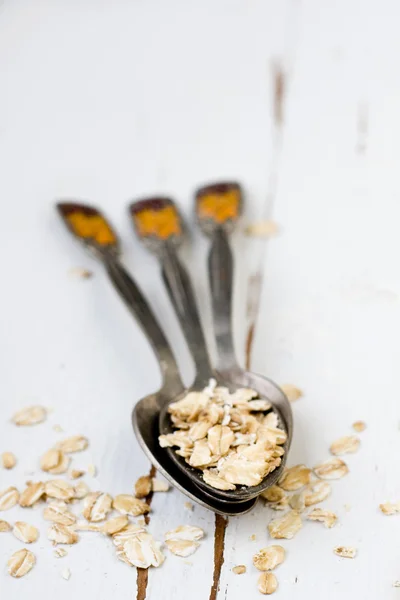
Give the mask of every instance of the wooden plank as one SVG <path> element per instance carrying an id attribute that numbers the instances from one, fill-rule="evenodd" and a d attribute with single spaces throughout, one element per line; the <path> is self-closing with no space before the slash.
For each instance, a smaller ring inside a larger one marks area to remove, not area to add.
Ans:
<path id="1" fill-rule="evenodd" d="M 3 221 L 1 267 L 4 284 L 0 328 L 3 333 L 0 436 L 4 448 L 18 454 L 18 470 L 0 473 L 1 488 L 16 483 L 21 487 L 36 471 L 38 457 L 60 437 L 51 427 L 59 422 L 67 434 L 84 432 L 91 440 L 90 452 L 75 459 L 76 466 L 98 465 L 98 475 L 89 481 L 92 488 L 118 493 L 131 491 L 134 480 L 150 469 L 131 432 L 130 413 L 134 401 L 157 388 L 159 377 L 156 363 L 143 335 L 109 287 L 99 268 L 64 234 L 50 205 L 55 197 L 74 196 L 90 199 L 104 207 L 123 236 L 127 262 L 158 312 L 176 349 L 187 382 L 194 370 L 159 278 L 156 263 L 135 241 L 123 207 L 131 198 L 162 191 L 174 195 L 192 226 L 192 193 L 198 184 L 221 177 L 236 177 L 245 184 L 249 220 L 271 214 L 282 227 L 282 234 L 267 244 L 236 235 L 235 337 L 242 361 L 249 328 L 257 311 L 251 367 L 281 382 L 296 383 L 307 395 L 294 406 L 296 427 L 290 461 L 311 464 L 328 456 L 328 443 L 349 431 L 352 421 L 362 418 L 368 423 L 359 454 L 349 458 L 351 475 L 336 484 L 328 505 L 339 513 L 340 525 L 331 531 L 308 522 L 295 540 L 283 544 L 288 550 L 287 560 L 277 571 L 281 594 L 296 593 L 296 597 L 395 598 L 399 553 L 393 542 L 393 520 L 379 515 L 378 503 L 399 497 L 397 462 L 399 409 L 396 397 L 400 283 L 397 266 L 399 185 L 397 174 L 399 155 L 397 3 L 392 0 L 323 4 L 314 0 L 275 2 L 261 0 L 188 3 L 181 0 L 105 4 L 41 2 L 39 7 L 19 0 L 1 5 L 0 18 L 0 150 Z M 257 573 L 250 563 L 253 552 L 269 543 L 265 527 L 273 514 L 260 504 L 247 516 L 229 521 L 224 540 L 221 522 L 215 544 L 214 515 L 198 507 L 187 512 L 183 495 L 173 491 L 153 497 L 149 528 L 159 540 L 168 529 L 185 522 L 203 526 L 207 535 L 198 552 L 187 562 L 169 555 L 163 568 L 139 576 L 115 558 L 111 542 L 88 535 L 62 561 L 54 559 L 39 511 L 30 511 L 29 520 L 41 528 L 37 567 L 17 584 L 19 592 L 63 599 L 84 592 L 98 597 L 147 598 L 213 598 L 235 600 L 256 592 Z M 193 231 L 193 246 L 184 259 L 194 274 L 208 331 L 210 326 L 205 265 L 207 242 Z M 47 424 L 17 432 L 8 420 L 14 410 L 35 399 L 55 408 Z M 282 127 L 274 99 L 273 64 L 288 73 Z M 331 550 L 337 544 L 355 544 L 360 551 L 355 561 L 339 561 Z M 255 310 L 246 321 L 247 278 L 261 271 L 264 286 L 249 291 Z M 82 265 L 96 272 L 92 280 L 80 281 L 67 276 L 68 268 Z M 20 543 L 8 535 L 0 540 L 1 565 Z M 3 572 L 0 585 L 5 597 L 14 597 L 16 582 Z M 239 562 L 248 565 L 248 574 L 235 577 L 230 569 Z M 69 582 L 61 581 L 60 571 L 67 565 L 73 573 Z M 25 510 L 13 511 L 12 519 L 27 518 Z"/>

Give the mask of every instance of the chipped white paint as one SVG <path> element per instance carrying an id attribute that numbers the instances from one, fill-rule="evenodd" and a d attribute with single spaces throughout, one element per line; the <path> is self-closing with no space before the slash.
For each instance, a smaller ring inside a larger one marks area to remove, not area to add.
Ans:
<path id="1" fill-rule="evenodd" d="M 0 5 L 0 194 L 2 210 L 1 381 L 0 440 L 19 457 L 16 469 L 0 473 L 2 489 L 17 483 L 20 489 L 39 467 L 38 458 L 63 436 L 85 433 L 92 443 L 86 452 L 73 456 L 74 467 L 85 470 L 94 463 L 99 473 L 85 477 L 92 489 L 131 494 L 133 482 L 149 468 L 132 434 L 129 415 L 134 401 L 157 388 L 157 363 L 140 330 L 107 283 L 100 269 L 64 231 L 51 207 L 55 197 L 84 197 L 104 207 L 123 237 L 126 260 L 155 307 L 175 345 L 187 381 L 193 370 L 174 316 L 163 290 L 154 259 L 135 242 L 124 210 L 129 199 L 163 191 L 176 197 L 192 225 L 192 192 L 197 184 L 225 176 L 241 179 L 247 191 L 246 209 L 249 220 L 270 216 L 269 196 L 274 192 L 273 215 L 282 233 L 267 243 L 237 236 L 236 337 L 242 358 L 246 333 L 246 276 L 261 263 L 265 277 L 253 352 L 253 368 L 282 382 L 296 384 L 306 393 L 293 407 L 296 425 L 291 462 L 312 465 L 329 457 L 328 446 L 334 439 L 351 433 L 351 423 L 362 418 L 367 424 L 358 454 L 346 456 L 351 474 L 335 482 L 326 506 L 338 513 L 339 524 L 330 531 L 307 521 L 294 540 L 283 540 L 288 559 L 275 571 L 280 585 L 276 597 L 353 599 L 398 598 L 392 582 L 398 578 L 399 552 L 392 519 L 379 514 L 378 504 L 398 497 L 399 403 L 397 396 L 400 313 L 399 160 L 400 156 L 398 3 L 394 0 L 336 1 L 254 0 L 97 2 L 4 0 Z M 4 597 L 65 598 L 75 596 L 135 598 L 136 572 L 116 559 L 110 539 L 83 532 L 84 540 L 69 550 L 67 567 L 74 573 L 67 585 L 60 585 L 59 565 L 50 548 L 37 547 L 37 566 L 18 583 L 1 570 L 0 585 Z M 184 511 L 185 497 L 174 491 L 154 495 L 150 527 L 156 538 L 183 523 L 200 526 L 207 534 L 190 563 L 169 554 L 162 568 L 150 571 L 146 598 L 184 600 L 190 588 L 194 600 L 208 600 L 212 581 L 214 516 L 199 507 Z M 252 554 L 269 543 L 266 526 L 273 512 L 259 504 L 250 515 L 229 522 L 218 600 L 257 597 L 257 572 L 251 564 Z M 289 74 L 282 138 L 277 143 L 272 118 L 271 64 L 279 62 Z M 184 258 L 195 272 L 202 307 L 207 308 L 205 242 L 194 232 L 195 249 Z M 17 429 L 8 419 L 21 407 L 38 402 L 54 409 L 42 425 Z M 0 538 L 0 565 L 21 545 L 6 532 Z M 347 562 L 333 555 L 335 545 L 355 545 L 358 557 Z M 47 527 L 38 510 L 29 510 L 29 522 L 38 527 L 43 541 Z M 67 272 L 78 266 L 95 272 L 90 280 L 71 279 Z M 16 507 L 8 520 L 25 520 L 27 511 Z M 230 570 L 235 564 L 247 565 L 247 573 L 238 578 Z M 53 430 L 58 423 L 65 433 Z"/>

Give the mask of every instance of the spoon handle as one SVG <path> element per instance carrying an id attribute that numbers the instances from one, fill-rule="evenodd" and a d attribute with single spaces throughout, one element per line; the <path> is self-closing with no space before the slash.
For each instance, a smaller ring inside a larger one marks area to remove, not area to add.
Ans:
<path id="1" fill-rule="evenodd" d="M 237 363 L 232 330 L 232 312 L 233 282 L 234 266 L 233 257 L 226 231 L 223 227 L 216 227 L 211 238 L 211 245 L 208 258 L 209 281 L 210 285 L 214 325 L 214 329 L 217 351 L 217 370 L 223 371 L 237 367 Z"/>
<path id="2" fill-rule="evenodd" d="M 177 364 L 168 341 L 165 336 L 151 308 L 138 286 L 116 257 L 109 254 L 102 254 L 102 262 L 111 281 L 128 308 L 137 320 L 150 343 L 157 357 L 160 367 L 163 379 L 164 386 L 168 385 L 169 389 L 182 389 L 183 385 L 181 381 Z"/>
<path id="3" fill-rule="evenodd" d="M 162 270 L 162 276 L 170 298 L 183 330 L 184 334 L 195 364 L 197 372 L 196 378 L 194 383 L 195 387 L 200 386 L 204 386 L 213 375 L 213 371 L 208 353 L 205 339 L 201 323 L 194 292 L 190 278 L 185 268 L 180 261 L 173 245 L 167 242 L 161 256 Z"/>

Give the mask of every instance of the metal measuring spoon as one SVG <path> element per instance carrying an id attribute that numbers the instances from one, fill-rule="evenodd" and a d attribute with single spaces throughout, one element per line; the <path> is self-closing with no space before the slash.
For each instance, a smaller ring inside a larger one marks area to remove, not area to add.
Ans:
<path id="1" fill-rule="evenodd" d="M 237 361 L 234 345 L 232 326 L 232 312 L 234 261 L 228 238 L 233 230 L 242 211 L 243 197 L 241 188 L 237 182 L 221 182 L 200 188 L 196 193 L 196 215 L 199 226 L 210 239 L 211 243 L 208 259 L 209 282 L 211 294 L 214 331 L 217 351 L 217 361 L 216 368 L 223 379 L 234 382 L 238 386 L 251 388 L 270 401 L 279 416 L 281 423 L 287 434 L 287 440 L 284 446 L 285 451 L 281 464 L 258 485 L 251 489 L 256 495 L 277 481 L 283 472 L 291 442 L 293 431 L 293 420 L 291 406 L 286 396 L 275 383 L 266 377 L 249 372 L 240 367 Z M 234 492 L 224 492 L 225 498 L 233 498 Z"/>
<path id="2" fill-rule="evenodd" d="M 158 360 L 162 375 L 162 386 L 160 391 L 149 395 L 138 402 L 132 411 L 132 424 L 141 447 L 152 463 L 170 482 L 174 486 L 194 501 L 215 512 L 226 515 L 236 515 L 249 511 L 254 505 L 255 501 L 240 504 L 221 502 L 214 498 L 210 498 L 195 486 L 191 479 L 182 473 L 158 444 L 158 421 L 160 408 L 171 399 L 182 393 L 184 388 L 174 356 L 168 342 L 151 309 L 139 288 L 120 262 L 120 244 L 115 232 L 100 212 L 91 206 L 69 202 L 59 202 L 56 207 L 71 233 L 81 241 L 103 265 L 112 283 L 128 308 L 138 321 L 152 346 Z"/>
<path id="3" fill-rule="evenodd" d="M 180 394 L 163 405 L 159 413 L 159 434 L 171 433 L 173 429 L 168 412 L 168 406 L 171 402 L 176 401 L 192 390 L 201 390 L 208 385 L 210 378 L 217 377 L 211 365 L 197 307 L 195 296 L 188 273 L 178 258 L 177 249 L 182 244 L 184 236 L 184 226 L 180 215 L 174 203 L 169 198 L 157 197 L 134 202 L 130 206 L 130 211 L 136 232 L 147 248 L 159 258 L 162 270 L 162 277 L 169 296 L 176 312 L 182 328 L 196 367 L 196 374 L 195 379 L 190 389 L 181 390 Z M 190 466 L 170 448 L 162 449 L 180 470 L 187 476 L 210 498 L 216 497 L 220 501 L 226 501 L 219 497 L 218 491 L 206 484 L 200 476 L 200 472 Z"/>
<path id="4" fill-rule="evenodd" d="M 286 422 L 279 414 L 278 402 L 286 400 L 279 388 L 264 378 L 247 374 L 245 378 L 242 373 L 226 370 L 221 373 L 215 372 L 211 365 L 201 324 L 195 296 L 188 273 L 178 258 L 177 249 L 183 241 L 184 225 L 177 209 L 170 198 L 151 198 L 132 203 L 130 209 L 137 235 L 159 259 L 162 267 L 162 275 L 169 295 L 181 325 L 196 366 L 196 378 L 192 385 L 177 400 L 190 391 L 202 391 L 212 377 L 220 384 L 226 386 L 232 390 L 242 387 L 252 387 L 263 397 L 268 398 L 275 407 L 286 430 Z M 164 448 L 170 457 L 181 470 L 189 475 L 198 486 L 207 494 L 227 502 L 245 502 L 256 497 L 264 490 L 277 481 L 282 473 L 283 467 L 276 469 L 257 486 L 238 488 L 233 491 L 224 491 L 215 489 L 204 481 L 199 470 L 191 466 L 171 448 Z M 162 435 L 175 431 L 168 413 L 168 403 L 160 412 L 159 430 Z"/>

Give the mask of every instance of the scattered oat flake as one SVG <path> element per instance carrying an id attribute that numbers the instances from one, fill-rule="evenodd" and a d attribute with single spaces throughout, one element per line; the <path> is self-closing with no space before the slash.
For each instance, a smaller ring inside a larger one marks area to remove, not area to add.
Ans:
<path id="1" fill-rule="evenodd" d="M 284 384 L 280 386 L 282 390 L 285 394 L 290 402 L 293 402 L 297 400 L 303 396 L 303 394 L 302 390 L 295 386 L 291 384 Z"/>
<path id="2" fill-rule="evenodd" d="M 59 432 L 60 433 L 64 431 L 62 427 L 58 424 L 54 424 L 56 425 L 53 425 L 53 429 L 55 432 Z"/>
<path id="3" fill-rule="evenodd" d="M 27 574 L 33 567 L 35 565 L 36 559 L 32 552 L 24 548 L 15 552 L 10 558 L 7 563 L 8 567 L 8 573 L 15 578 L 19 578 Z"/>
<path id="4" fill-rule="evenodd" d="M 288 491 L 295 491 L 303 487 L 309 483 L 311 478 L 311 470 L 304 465 L 297 465 L 285 470 L 283 475 L 279 481 L 279 485 L 283 490 Z"/>
<path id="5" fill-rule="evenodd" d="M 40 466 L 42 470 L 47 471 L 55 467 L 57 467 L 60 462 L 60 458 L 62 455 L 62 451 L 54 449 L 50 449 L 41 457 L 40 462 Z"/>
<path id="6" fill-rule="evenodd" d="M 75 278 L 84 279 L 84 280 L 89 279 L 93 276 L 93 272 L 85 268 L 79 267 L 74 267 L 70 269 L 69 268 L 68 274 L 73 277 Z"/>
<path id="7" fill-rule="evenodd" d="M 310 506 L 321 502 L 327 498 L 331 493 L 331 485 L 326 481 L 315 481 L 307 487 L 307 488 L 304 492 L 304 496 L 305 506 Z"/>
<path id="8" fill-rule="evenodd" d="M 53 502 L 46 506 L 43 513 L 44 519 L 50 521 L 64 525 L 68 526 L 73 525 L 76 521 L 76 517 L 73 513 L 69 511 L 66 504 L 60 504 Z"/>
<path id="9" fill-rule="evenodd" d="M 14 454 L 10 452 L 3 452 L 1 456 L 1 460 L 3 468 L 8 469 L 13 469 L 16 464 L 16 458 Z"/>
<path id="10" fill-rule="evenodd" d="M 134 496 L 127 494 L 120 494 L 115 497 L 113 501 L 113 508 L 119 512 L 123 514 L 129 514 L 127 515 L 137 516 L 148 513 L 150 509 L 149 505 L 141 500 L 134 497 Z"/>
<path id="11" fill-rule="evenodd" d="M 392 515 L 400 513 L 400 502 L 394 503 L 387 502 L 387 503 L 380 504 L 379 507 L 382 513 L 386 515 Z"/>
<path id="12" fill-rule="evenodd" d="M 93 523 L 85 521 L 78 521 L 74 527 L 75 532 L 76 531 L 98 532 L 103 532 L 103 525 L 99 523 Z"/>
<path id="13" fill-rule="evenodd" d="M 133 566 L 131 562 L 128 559 L 125 552 L 124 547 L 123 545 L 118 545 L 116 548 L 116 554 L 118 559 L 122 561 L 126 564 L 130 566 Z"/>
<path id="14" fill-rule="evenodd" d="M 154 540 L 154 539 L 149 533 L 140 533 L 124 542 L 121 553 L 123 559 L 131 565 L 140 568 L 147 568 L 151 566 L 158 567 L 164 562 L 165 557 L 161 551 L 161 543 Z"/>
<path id="15" fill-rule="evenodd" d="M 53 552 L 54 556 L 57 558 L 65 557 L 68 553 L 66 549 L 62 548 L 55 548 Z"/>
<path id="16" fill-rule="evenodd" d="M 89 464 L 87 469 L 87 473 L 92 477 L 96 477 L 97 473 L 97 469 L 95 465 L 93 464 Z"/>
<path id="17" fill-rule="evenodd" d="M 182 525 L 173 530 L 168 531 L 165 535 L 165 540 L 174 539 L 181 539 L 193 541 L 198 541 L 204 537 L 204 531 L 200 528 L 195 526 L 187 525 Z"/>
<path id="18" fill-rule="evenodd" d="M 337 516 L 334 512 L 320 508 L 315 508 L 308 514 L 307 519 L 314 521 L 319 521 L 323 523 L 327 528 L 332 528 L 336 524 L 337 520 Z"/>
<path id="19" fill-rule="evenodd" d="M 275 592 L 278 586 L 278 582 L 275 575 L 271 572 L 264 572 L 259 575 L 258 581 L 258 588 L 259 592 L 265 595 L 269 595 Z"/>
<path id="20" fill-rule="evenodd" d="M 80 481 L 74 486 L 73 490 L 75 499 L 82 499 L 87 496 L 90 492 L 90 490 L 86 483 L 84 481 Z"/>
<path id="21" fill-rule="evenodd" d="M 83 515 L 88 521 L 96 522 L 104 520 L 112 508 L 112 497 L 108 494 L 100 492 L 92 492 L 87 495 L 84 500 L 84 504 Z"/>
<path id="22" fill-rule="evenodd" d="M 14 536 L 18 539 L 24 543 L 32 543 L 36 541 L 39 536 L 39 532 L 37 528 L 25 522 L 21 521 L 17 521 L 14 525 L 13 532 Z"/>
<path id="23" fill-rule="evenodd" d="M 128 525 L 129 521 L 128 517 L 125 514 L 120 516 L 114 517 L 105 522 L 102 528 L 103 533 L 109 535 L 113 535 L 122 530 Z"/>
<path id="24" fill-rule="evenodd" d="M 34 406 L 29 406 L 15 413 L 12 420 L 16 425 L 21 426 L 29 426 L 37 424 L 42 422 L 46 419 L 47 413 L 46 409 L 42 406 L 36 405 Z"/>
<path id="25" fill-rule="evenodd" d="M 168 531 L 165 535 L 166 545 L 172 554 L 182 557 L 187 557 L 195 552 L 200 545 L 198 542 L 204 535 L 204 531 L 200 528 L 188 525 L 184 525 L 176 528 L 176 529 Z"/>
<path id="26" fill-rule="evenodd" d="M 250 541 L 256 541 L 256 534 L 252 534 L 249 538 Z"/>
<path id="27" fill-rule="evenodd" d="M 200 544 L 198 542 L 186 540 L 172 540 L 174 539 L 166 541 L 166 545 L 169 551 L 175 555 L 181 557 L 187 557 L 191 555 L 196 551 Z"/>
<path id="28" fill-rule="evenodd" d="M 74 530 L 67 526 L 57 523 L 53 523 L 48 530 L 48 539 L 54 543 L 54 545 L 59 544 L 67 544 L 69 545 L 77 543 L 78 539 L 78 535 Z"/>
<path id="29" fill-rule="evenodd" d="M 129 525 L 128 525 L 120 531 L 112 535 L 114 545 L 118 547 L 122 546 L 127 540 L 137 536 L 140 533 L 146 533 L 146 530 L 144 526 L 140 526 L 131 522 Z"/>
<path id="30" fill-rule="evenodd" d="M 77 479 L 81 477 L 85 474 L 85 472 L 81 470 L 72 469 L 69 474 L 70 478 L 73 479 Z"/>
<path id="31" fill-rule="evenodd" d="M 271 537 L 275 539 L 292 539 L 297 532 L 301 529 L 302 523 L 300 515 L 296 511 L 292 510 L 280 518 L 272 520 L 268 525 L 268 529 Z"/>
<path id="32" fill-rule="evenodd" d="M 235 574 L 242 574 L 246 573 L 246 569 L 247 570 L 245 565 L 238 565 L 232 568 L 232 572 Z"/>
<path id="33" fill-rule="evenodd" d="M 46 482 L 44 488 L 45 494 L 49 497 L 61 500 L 68 501 L 75 497 L 75 489 L 67 482 L 58 478 L 57 480 L 51 480 Z"/>
<path id="34" fill-rule="evenodd" d="M 400 588 L 400 580 L 396 580 L 398 581 L 394 581 L 393 586 L 394 587 L 396 588 Z"/>
<path id="35" fill-rule="evenodd" d="M 10 487 L 0 492 L 0 511 L 9 510 L 17 504 L 19 500 L 19 493 L 16 487 Z"/>
<path id="36" fill-rule="evenodd" d="M 252 237 L 262 237 L 260 238 L 269 237 L 273 237 L 279 233 L 279 228 L 278 224 L 271 220 L 260 220 L 247 225 L 245 228 L 245 235 Z"/>
<path id="37" fill-rule="evenodd" d="M 166 481 L 154 478 L 152 478 L 152 491 L 155 492 L 167 492 L 169 489 L 169 485 Z"/>
<path id="38" fill-rule="evenodd" d="M 136 498 L 145 498 L 149 495 L 152 490 L 152 479 L 149 475 L 145 475 L 138 478 L 135 484 L 135 494 Z"/>
<path id="39" fill-rule="evenodd" d="M 346 475 L 349 471 L 347 464 L 343 460 L 339 458 L 331 458 L 322 463 L 316 465 L 313 469 L 314 473 L 321 479 L 332 480 L 338 479 Z"/>
<path id="40" fill-rule="evenodd" d="M 11 531 L 12 527 L 11 526 L 8 522 L 4 520 L 0 520 L 0 532 L 6 532 Z"/>
<path id="41" fill-rule="evenodd" d="M 60 450 L 56 449 L 50 449 L 43 455 L 40 461 L 40 466 L 43 471 L 48 472 L 52 474 L 61 474 L 66 472 L 69 466 L 70 462 L 70 458 Z"/>
<path id="42" fill-rule="evenodd" d="M 363 432 L 366 428 L 366 423 L 362 421 L 357 421 L 352 424 L 353 429 L 358 433 L 359 433 Z"/>
<path id="43" fill-rule="evenodd" d="M 356 557 L 357 549 L 353 547 L 340 546 L 338 546 L 334 548 L 334 553 L 339 556 L 341 557 L 348 558 L 352 558 Z"/>
<path id="44" fill-rule="evenodd" d="M 45 492 L 45 484 L 42 482 L 29 482 L 27 486 L 20 496 L 19 501 L 19 505 L 22 507 L 30 507 L 34 505 L 37 501 L 41 499 Z"/>
<path id="45" fill-rule="evenodd" d="M 291 495 L 289 499 L 289 505 L 292 509 L 298 511 L 296 512 L 302 513 L 304 510 L 306 505 L 305 502 L 305 491 L 295 494 Z"/>
<path id="46" fill-rule="evenodd" d="M 185 502 L 184 504 L 184 508 L 189 511 L 193 511 L 194 507 L 194 505 L 193 504 L 189 502 Z"/>
<path id="47" fill-rule="evenodd" d="M 341 455 L 349 453 L 354 453 L 358 450 L 360 443 L 359 437 L 352 435 L 349 436 L 344 436 L 340 438 L 331 444 L 330 449 L 331 453 L 335 455 Z"/>
<path id="48" fill-rule="evenodd" d="M 71 575 L 71 572 L 69 568 L 65 568 L 67 569 L 63 569 L 61 573 L 62 578 L 66 580 L 69 580 Z"/>
<path id="49" fill-rule="evenodd" d="M 285 496 L 285 494 L 284 490 L 280 487 L 276 485 L 273 485 L 261 493 L 261 497 L 268 501 L 269 502 L 278 502 L 282 500 Z"/>
<path id="50" fill-rule="evenodd" d="M 280 564 L 284 561 L 285 555 L 285 550 L 282 546 L 278 545 L 272 545 L 267 547 L 263 548 L 257 553 L 253 556 L 253 563 L 256 568 L 261 571 L 269 571 L 274 569 Z"/>
<path id="51" fill-rule="evenodd" d="M 268 507 L 276 511 L 281 511 L 286 509 L 289 505 L 289 498 L 285 496 L 282 499 L 277 502 L 273 502 L 267 503 Z"/>
<path id="52" fill-rule="evenodd" d="M 89 443 L 87 438 L 81 435 L 77 435 L 64 439 L 57 443 L 56 448 L 61 451 L 65 453 L 72 453 L 82 451 L 87 448 Z"/>

